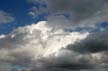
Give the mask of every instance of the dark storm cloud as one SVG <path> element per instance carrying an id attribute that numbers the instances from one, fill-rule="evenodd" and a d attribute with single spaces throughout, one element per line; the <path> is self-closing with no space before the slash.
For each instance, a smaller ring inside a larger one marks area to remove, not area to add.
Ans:
<path id="1" fill-rule="evenodd" d="M 99 69 L 100 67 L 100 71 L 103 71 L 101 70 L 103 68 L 107 68 L 108 64 L 108 35 L 107 37 L 108 33 L 108 32 L 100 32 L 98 33 L 92 33 L 88 36 L 86 36 L 88 37 L 80 41 L 75 43 L 76 44 L 71 44 L 67 46 L 67 50 L 72 51 L 79 52 L 77 53 L 84 55 L 78 60 L 81 62 L 86 63 L 90 65 L 91 64 L 95 64 L 91 66 L 95 67 L 94 68 L 98 67 Z M 86 56 L 86 55 L 90 57 L 87 59 L 87 57 L 85 58 L 83 56 Z M 107 71 L 107 70 L 108 69 L 104 70 Z M 90 70 L 92 71 L 92 69 Z"/>
<path id="2" fill-rule="evenodd" d="M 86 26 L 95 27 L 94 25 L 101 22 L 106 21 L 108 21 L 108 0 L 28 0 L 32 2 L 32 3 L 36 3 L 39 2 L 41 4 L 46 4 L 46 7 L 43 9 L 40 6 L 40 10 L 32 11 L 29 13 L 35 16 L 34 14 L 38 15 L 38 13 L 36 12 L 43 13 L 47 13 L 45 12 L 49 13 L 47 17 L 44 18 L 47 18 L 47 21 L 51 21 L 48 19 L 52 17 L 51 16 L 55 17 L 56 18 L 52 20 L 54 21 L 51 20 L 52 24 L 53 22 L 55 23 L 50 25 L 54 26 L 52 25 L 59 25 L 57 24 L 56 24 L 57 18 L 56 20 L 57 16 L 59 21 L 59 19 L 62 20 L 61 19 L 65 20 L 62 22 L 66 21 L 67 19 L 66 14 L 68 14 L 68 21 L 70 22 L 66 23 L 63 23 L 61 22 L 60 25 L 61 23 L 65 26 L 66 24 L 66 26 L 69 25 L 68 27 L 74 28 L 78 26 Z M 65 14 L 66 19 L 64 19 L 58 16 L 62 16 L 60 15 L 64 16 Z M 45 10 L 43 11 L 41 10 Z"/>
<path id="3" fill-rule="evenodd" d="M 69 64 L 64 63 L 66 64 L 61 64 L 50 66 L 48 67 L 51 68 L 58 68 L 70 70 L 77 70 L 88 69 L 86 70 L 90 69 L 93 69 L 93 66 L 88 64 L 79 64 L 81 63 L 77 64 L 78 63 L 72 64 L 67 63 Z"/>
<path id="4" fill-rule="evenodd" d="M 72 54 L 65 56 L 57 56 L 59 57 L 52 56 L 48 58 L 44 58 L 39 60 L 38 62 L 42 64 L 44 66 L 40 69 L 47 69 L 48 71 L 51 70 L 52 71 L 57 69 L 58 70 L 62 71 L 63 69 L 63 71 L 72 70 L 72 71 L 75 70 L 80 70 L 78 71 L 85 69 L 83 70 L 87 70 L 92 69 L 96 66 L 88 61 L 91 61 L 87 58 L 88 56 L 87 57 L 84 55 L 83 54 L 81 58 L 77 58 L 79 55 L 80 57 L 80 53 L 78 56 L 73 53 L 73 55 L 76 55 L 74 56 L 72 56 Z M 76 57 L 76 61 L 74 58 Z M 63 55 L 65 55 L 64 53 Z M 37 62 L 36 64 L 38 64 Z"/>
<path id="5" fill-rule="evenodd" d="M 88 52 L 93 53 L 101 52 L 104 51 L 108 51 L 108 35 L 107 37 L 108 33 L 108 32 L 102 32 L 100 33 L 95 33 L 91 34 L 85 39 L 73 45 L 66 46 L 68 47 L 68 48 L 79 52 L 83 53 L 87 52 L 88 54 Z"/>
<path id="6" fill-rule="evenodd" d="M 101 11 L 104 6 L 104 5 L 108 4 L 108 0 L 46 0 L 46 3 L 47 1 L 49 11 L 54 12 L 63 12 L 70 11 L 72 14 L 72 19 L 73 17 L 74 21 L 76 21 L 76 22 L 81 20 L 84 19 L 88 18 L 89 17 L 93 16 L 93 14 L 98 13 L 96 12 Z"/>

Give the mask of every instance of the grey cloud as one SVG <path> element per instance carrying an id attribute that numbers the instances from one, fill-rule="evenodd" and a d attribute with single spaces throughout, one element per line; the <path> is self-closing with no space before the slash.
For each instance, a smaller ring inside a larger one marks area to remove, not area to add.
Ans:
<path id="1" fill-rule="evenodd" d="M 15 19 L 15 18 L 10 15 L 10 14 L 4 11 L 0 10 L 0 24 L 4 24 L 13 22 Z"/>
<path id="2" fill-rule="evenodd" d="M 68 20 L 63 16 L 55 16 L 53 15 L 48 17 L 48 22 L 47 26 L 48 26 L 58 29 L 64 29 L 69 28 L 69 27 L 71 24 L 72 23 L 68 21 L 70 20 Z"/>
<path id="3" fill-rule="evenodd" d="M 40 0 L 42 1 L 34 0 L 30 0 L 33 2 L 31 3 L 39 2 L 40 4 L 43 3 L 45 4 L 46 2 L 47 8 L 45 8 L 50 14 L 48 17 L 49 20 L 51 14 L 52 15 L 56 18 L 55 15 L 57 16 L 61 16 L 61 14 L 66 14 L 66 13 L 70 14 L 71 18 L 67 21 L 70 21 L 66 24 L 71 24 L 67 27 L 80 26 L 92 26 L 93 28 L 93 25 L 101 22 L 106 21 L 108 20 L 108 8 L 107 10 L 108 5 L 108 1 L 106 0 Z M 60 17 L 57 19 L 61 19 L 65 20 L 64 19 Z M 53 18 L 53 22 L 58 20 L 54 19 Z M 41 10 L 40 12 L 44 13 L 45 12 Z M 61 24 L 65 26 L 66 23 Z M 55 23 L 54 25 L 59 25 Z"/>
<path id="4" fill-rule="evenodd" d="M 46 0 L 46 1 L 48 5 L 49 11 L 54 12 L 63 12 L 70 11 L 72 13 L 72 17 L 74 20 L 72 21 L 78 22 L 78 21 L 92 17 L 93 15 L 99 11 L 103 10 L 104 5 L 108 4 L 108 1 L 106 0 L 92 0 L 94 1 L 88 0 Z"/>
<path id="5" fill-rule="evenodd" d="M 51 67 L 51 66 L 48 67 L 53 68 L 60 68 L 70 70 L 80 70 L 84 69 L 88 70 L 94 68 L 90 65 L 82 64 L 78 64 L 74 63 L 76 64 L 62 64 L 56 65 Z"/>
<path id="6" fill-rule="evenodd" d="M 5 62 L 1 62 L 0 60 L 0 71 L 11 71 L 12 67 L 11 69 L 11 64 Z"/>
<path id="7" fill-rule="evenodd" d="M 50 71 L 56 70 L 60 70 L 61 71 L 61 70 L 65 71 L 70 70 L 74 71 L 75 70 L 79 70 L 79 71 L 84 69 L 85 70 L 90 70 L 95 68 L 97 66 L 94 65 L 95 63 L 94 64 L 90 62 L 91 60 L 90 61 L 90 56 L 85 54 L 86 55 L 82 55 L 76 52 L 71 52 L 63 49 L 63 50 L 60 51 L 61 54 L 56 57 L 57 56 L 53 56 L 53 55 L 48 58 L 38 60 L 40 61 L 40 64 L 41 62 L 43 66 L 44 64 L 43 69 L 52 70 Z"/>
<path id="8" fill-rule="evenodd" d="M 100 33 L 95 33 L 91 34 L 85 39 L 73 45 L 69 45 L 68 48 L 74 50 L 75 48 L 75 51 L 78 51 L 83 53 L 88 52 L 95 53 L 104 51 L 108 51 L 108 47 L 107 49 L 108 45 L 108 35 L 107 37 L 108 33 L 106 32 L 100 32 L 102 33 L 98 32 Z"/>
<path id="9" fill-rule="evenodd" d="M 108 32 L 101 32 L 99 33 L 93 33 L 89 35 L 86 39 L 79 41 L 81 42 L 77 42 L 73 45 L 74 44 L 71 44 L 67 46 L 67 50 L 69 50 L 77 52 L 83 55 L 88 54 L 90 56 L 90 60 L 86 62 L 88 62 L 97 64 L 95 66 L 99 67 L 96 69 L 100 68 L 104 67 L 102 68 L 107 68 L 108 64 L 108 47 L 107 49 L 108 45 L 108 35 L 107 37 L 108 33 Z M 84 61 L 82 58 L 81 61 L 83 60 Z"/>

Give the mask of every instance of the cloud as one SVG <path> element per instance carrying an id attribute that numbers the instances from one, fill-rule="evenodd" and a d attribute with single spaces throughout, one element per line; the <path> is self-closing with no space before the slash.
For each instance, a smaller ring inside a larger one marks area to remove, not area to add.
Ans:
<path id="1" fill-rule="evenodd" d="M 5 38 L 0 39 L 0 57 L 0 61 L 4 63 L 8 63 L 8 65 L 13 65 L 12 68 L 13 70 L 14 66 L 26 67 L 28 66 L 32 68 L 36 68 L 36 70 L 40 69 L 44 71 L 43 69 L 51 70 L 50 69 L 50 68 L 59 69 L 57 68 L 63 69 L 62 66 L 66 64 L 68 66 L 70 62 L 71 62 L 72 67 L 75 63 L 76 66 L 84 65 L 84 67 L 81 67 L 82 68 L 86 68 L 85 65 L 87 64 L 80 64 L 80 62 L 76 62 L 79 60 L 77 59 L 80 54 L 74 52 L 71 55 L 72 51 L 62 50 L 60 49 L 64 49 L 67 45 L 72 43 L 73 44 L 85 38 L 89 34 L 87 33 L 69 32 L 65 32 L 64 30 L 60 29 L 55 30 L 55 28 L 47 26 L 47 22 L 43 21 L 37 24 L 29 25 L 30 26 L 21 27 L 15 30 L 11 33 L 10 34 L 5 36 Z M 73 60 L 77 60 L 75 62 L 71 61 L 71 59 Z M 74 58 L 73 58 L 69 56 L 74 56 Z M 65 68 L 66 70 L 69 68 Z M 67 59 L 64 58 L 67 57 Z M 78 56 L 75 55 L 77 54 Z M 66 61 L 65 63 L 63 62 Z M 73 67 L 72 69 L 74 69 Z M 72 40 L 74 41 L 71 41 Z M 65 54 L 67 55 L 64 55 Z M 76 64 L 77 63 L 79 64 Z"/>
<path id="2" fill-rule="evenodd" d="M 11 71 L 11 66 L 7 63 L 0 62 L 0 71 Z"/>
<path id="3" fill-rule="evenodd" d="M 100 33 L 95 33 L 91 34 L 85 39 L 80 42 L 77 43 L 73 45 L 73 43 L 71 47 L 71 45 L 67 46 L 70 47 L 68 48 L 75 47 L 76 52 L 78 49 L 78 51 L 83 53 L 84 52 L 97 53 L 98 52 L 107 51 L 108 49 L 107 50 L 108 42 L 107 44 L 108 39 L 107 35 L 108 33 L 106 32 L 98 32 Z M 74 50 L 74 48 L 71 49 Z M 76 48 L 77 48 L 77 49 L 76 50 Z"/>
<path id="4" fill-rule="evenodd" d="M 70 23 L 69 27 L 72 26 L 70 27 L 77 26 L 89 26 L 94 27 L 94 24 L 101 23 L 99 22 L 107 21 L 108 15 L 108 8 L 107 10 L 108 5 L 108 1 L 106 0 L 92 0 L 94 1 L 86 0 L 77 0 L 79 1 L 73 0 L 42 0 L 42 2 L 37 0 L 31 0 L 33 4 L 34 3 L 40 2 L 38 3 L 42 4 L 46 4 L 47 6 L 48 7 L 44 9 L 45 11 L 45 9 L 49 11 L 48 12 L 56 18 L 55 15 L 58 16 L 62 16 L 60 15 L 67 14 L 67 13 L 71 16 L 70 20 L 67 21 L 70 21 L 69 25 Z M 57 19 L 61 19 L 65 20 L 64 19 L 60 17 Z M 45 12 L 41 10 L 40 12 L 44 12 L 43 13 Z M 56 22 L 56 19 L 53 19 L 53 21 L 55 20 Z M 47 17 L 50 18 L 50 15 Z M 63 23 L 64 25 L 67 23 Z"/>
<path id="5" fill-rule="evenodd" d="M 107 37 L 108 33 L 106 32 L 93 33 L 83 32 L 73 32 L 65 31 L 65 29 L 69 29 L 76 25 L 79 26 L 79 24 L 83 26 L 87 26 L 93 24 L 97 22 L 106 21 L 107 19 L 107 0 L 96 0 L 92 1 L 86 0 L 79 1 L 81 0 L 75 1 L 77 0 L 47 0 L 46 2 L 48 6 L 48 11 L 49 11 L 54 14 L 52 14 L 48 17 L 47 21 L 41 21 L 41 22 L 23 27 L 18 27 L 20 28 L 16 29 L 9 34 L 7 35 L 1 35 L 0 38 L 0 71 L 17 71 L 17 69 L 21 69 L 24 71 L 33 71 L 31 70 L 38 71 L 56 71 L 54 70 L 61 71 L 80 71 L 84 70 L 89 71 L 108 71 L 108 50 L 107 45 L 108 47 L 108 41 Z M 66 19 L 63 15 L 59 15 L 57 14 L 63 13 L 67 13 L 66 11 L 70 12 L 71 16 L 72 14 L 71 23 L 70 19 Z M 35 14 L 33 13 L 38 11 L 36 7 L 34 7 L 33 12 L 29 13 L 34 16 L 38 14 L 39 13 Z M 42 2 L 39 0 L 32 0 L 28 0 L 35 3 L 36 1 L 38 2 Z M 41 11 L 43 10 L 38 10 Z"/>
<path id="6" fill-rule="evenodd" d="M 0 39 L 5 38 L 5 35 L 0 35 Z"/>
<path id="7" fill-rule="evenodd" d="M 68 32 L 63 30 L 65 29 L 57 29 L 52 26 L 48 26 L 49 22 L 45 21 L 41 21 L 41 22 L 23 27 L 18 28 L 8 35 L 7 35 L 3 38 L 0 39 L 0 62 L 2 62 L 1 66 L 2 65 L 0 69 L 3 69 L 3 64 L 6 64 L 7 66 L 10 70 L 14 70 L 15 66 L 19 66 L 21 68 L 26 71 L 29 70 L 33 71 L 31 70 L 52 71 L 56 70 L 61 71 L 66 71 L 70 70 L 72 71 L 76 70 L 81 71 L 81 70 L 92 71 L 100 70 L 100 71 L 104 70 L 106 71 L 108 70 L 107 67 L 108 63 L 107 62 L 108 58 L 107 47 L 107 32 L 103 33 L 93 33 L 93 34 L 86 32 Z"/>
<path id="8" fill-rule="evenodd" d="M 44 4 L 46 2 L 43 0 L 27 0 L 27 2 L 35 4 L 38 3 Z"/>
<path id="9" fill-rule="evenodd" d="M 47 22 L 48 20 L 48 24 L 47 25 L 54 28 L 58 29 L 62 28 L 60 29 L 64 29 L 68 28 L 68 29 L 72 27 L 73 26 L 69 26 L 71 25 L 71 21 L 70 23 L 68 19 L 65 19 L 67 18 L 61 15 L 62 16 L 57 16 L 51 15 L 53 16 L 49 16 Z"/>
<path id="10" fill-rule="evenodd" d="M 72 15 L 72 22 L 73 20 L 75 24 L 75 22 L 81 23 L 79 21 L 85 20 L 88 19 L 93 18 L 95 14 L 96 14 L 100 15 L 98 13 L 102 11 L 102 13 L 104 9 L 102 8 L 106 7 L 105 9 L 107 12 L 107 6 L 108 2 L 107 0 L 92 0 L 94 1 L 86 0 L 80 0 L 82 1 L 78 0 L 79 1 L 73 0 L 54 0 L 56 1 L 50 0 L 46 0 L 46 2 L 48 6 L 49 11 L 54 12 L 59 12 L 59 13 L 63 12 L 70 11 Z M 100 18 L 103 20 L 105 19 Z M 96 2 L 98 1 L 98 3 Z"/>
<path id="11" fill-rule="evenodd" d="M 45 7 L 41 7 L 41 5 L 38 10 L 38 8 L 34 6 L 34 8 L 33 6 L 30 10 L 30 12 L 28 12 L 28 15 L 33 17 L 34 18 L 38 17 L 40 15 L 44 14 L 48 14 L 48 12 L 46 8 Z M 47 15 L 44 17 L 47 18 Z"/>
<path id="12" fill-rule="evenodd" d="M 13 22 L 14 21 L 14 17 L 13 17 L 8 13 L 4 11 L 1 10 L 0 13 L 0 24 L 4 24 Z"/>
<path id="13" fill-rule="evenodd" d="M 106 68 L 108 68 L 105 66 L 108 66 L 108 61 L 107 63 L 108 57 L 107 53 L 108 54 L 107 52 L 108 50 L 107 46 L 108 48 L 108 42 L 107 44 L 108 40 L 107 34 L 108 34 L 107 32 L 100 32 L 98 33 L 93 33 L 86 37 L 88 38 L 85 39 L 80 41 L 80 42 L 73 44 L 75 45 L 71 44 L 67 46 L 67 49 L 70 50 L 77 52 L 81 54 L 86 54 L 90 55 L 90 62 L 93 63 L 98 64 L 96 65 L 100 67 L 97 68 L 103 68 L 101 67 Z"/>

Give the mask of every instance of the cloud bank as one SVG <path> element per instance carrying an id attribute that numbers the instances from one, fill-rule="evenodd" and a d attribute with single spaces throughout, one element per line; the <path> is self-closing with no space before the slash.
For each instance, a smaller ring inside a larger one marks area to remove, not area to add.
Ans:
<path id="1" fill-rule="evenodd" d="M 107 67 L 108 65 L 107 60 L 107 32 L 105 33 L 96 33 L 92 34 L 87 32 L 68 32 L 63 29 L 55 29 L 54 27 L 48 26 L 48 22 L 44 21 L 41 21 L 41 22 L 23 27 L 18 28 L 8 35 L 4 36 L 5 37 L 0 38 L 0 71 L 17 71 L 17 69 L 20 69 L 26 71 L 49 71 L 56 71 L 54 70 L 61 71 L 72 71 L 76 70 L 80 71 L 84 70 L 89 71 L 100 71 L 104 70 L 106 71 L 108 70 Z M 104 39 L 99 39 L 102 38 Z"/>

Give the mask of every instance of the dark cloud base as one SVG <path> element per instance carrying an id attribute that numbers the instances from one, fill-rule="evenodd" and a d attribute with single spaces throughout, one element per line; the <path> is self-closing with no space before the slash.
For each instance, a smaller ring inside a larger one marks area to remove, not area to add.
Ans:
<path id="1" fill-rule="evenodd" d="M 107 37 L 108 33 L 108 32 L 101 32 L 103 33 L 98 32 L 100 33 L 95 33 L 91 34 L 85 39 L 80 42 L 76 43 L 77 44 L 67 46 L 68 48 L 82 53 L 88 53 L 86 52 L 91 53 L 95 53 L 104 51 L 108 51 L 108 47 L 107 49 L 108 45 L 108 41 L 107 43 L 108 39 L 108 35 Z"/>

